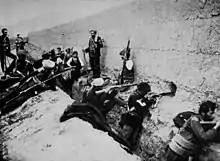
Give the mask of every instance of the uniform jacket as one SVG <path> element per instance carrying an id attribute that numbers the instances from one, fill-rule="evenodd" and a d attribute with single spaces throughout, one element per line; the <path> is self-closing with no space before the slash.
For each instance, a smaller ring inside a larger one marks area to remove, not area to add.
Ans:
<path id="1" fill-rule="evenodd" d="M 102 56 L 101 55 L 101 51 L 100 50 L 103 46 L 103 44 L 101 39 L 102 38 L 96 35 L 96 37 L 94 39 L 90 37 L 89 42 L 89 47 L 84 50 L 89 53 L 89 57 L 93 58 L 98 57 Z"/>

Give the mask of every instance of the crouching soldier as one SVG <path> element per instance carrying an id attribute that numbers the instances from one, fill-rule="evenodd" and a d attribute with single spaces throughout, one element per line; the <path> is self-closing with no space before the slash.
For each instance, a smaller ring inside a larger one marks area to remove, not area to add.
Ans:
<path id="1" fill-rule="evenodd" d="M 166 149 L 166 160 L 169 161 L 188 161 L 190 157 L 191 158 L 196 158 L 200 154 L 202 149 L 206 144 L 214 139 L 217 133 L 217 130 L 220 126 L 220 122 L 219 122 L 212 128 L 206 131 L 204 129 L 201 123 L 201 121 L 213 121 L 214 118 L 213 115 L 217 106 L 216 104 L 210 101 L 204 101 L 206 102 L 202 102 L 199 108 L 198 114 L 194 115 L 191 116 L 183 125 L 180 129 L 179 131 L 173 138 Z"/>
<path id="2" fill-rule="evenodd" d="M 150 114 L 149 108 L 155 103 L 155 99 L 147 98 L 145 98 L 145 95 L 152 90 L 149 84 L 144 82 L 143 82 L 138 85 L 136 91 L 132 94 L 130 96 L 128 100 L 128 104 L 129 110 L 127 113 L 123 114 L 121 118 L 121 122 L 118 124 L 120 125 L 122 129 L 121 134 L 131 145 L 131 146 L 135 147 L 135 145 L 137 145 L 141 131 L 142 131 L 142 124 L 145 117 L 146 115 L 149 119 L 151 116 L 151 112 Z"/>
<path id="3" fill-rule="evenodd" d="M 16 64 L 15 60 L 10 64 L 9 68 L 6 69 L 6 73 L 7 75 L 16 76 L 20 76 L 24 77 L 28 75 L 34 71 L 33 65 L 26 59 L 27 55 L 26 57 L 26 53 L 20 53 L 19 55 L 18 53 L 17 68 L 16 68 Z M 14 69 L 16 69 L 16 70 L 14 73 Z"/>
<path id="4" fill-rule="evenodd" d="M 88 103 L 92 105 L 97 107 L 102 113 L 105 116 L 114 106 L 116 102 L 115 99 L 116 99 L 115 96 L 117 95 L 117 91 L 112 88 L 109 88 L 103 89 L 104 81 L 102 78 L 97 78 L 91 83 L 91 87 L 83 93 L 83 98 L 82 102 L 84 103 Z"/>
<path id="5" fill-rule="evenodd" d="M 38 73 L 37 78 L 41 81 L 43 81 L 51 77 L 55 74 L 56 65 L 54 61 L 52 61 L 49 59 L 50 57 L 49 53 L 44 53 L 43 58 L 40 64 L 37 65 L 37 69 L 36 70 L 39 74 Z M 48 87 L 48 88 L 52 90 L 56 90 L 56 81 L 57 80 L 53 79 L 51 80 L 46 83 L 45 83 Z"/>

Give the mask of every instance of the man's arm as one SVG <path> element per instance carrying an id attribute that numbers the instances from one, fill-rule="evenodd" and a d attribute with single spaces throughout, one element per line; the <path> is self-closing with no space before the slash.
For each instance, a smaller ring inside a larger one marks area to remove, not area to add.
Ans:
<path id="1" fill-rule="evenodd" d="M 213 139 L 217 133 L 217 128 L 215 127 L 207 131 L 204 131 L 203 127 L 202 126 L 199 121 L 199 119 L 195 116 L 193 116 L 191 122 L 191 126 L 194 133 L 197 137 L 198 138 L 200 139 L 198 140 L 205 141 L 209 141 Z"/>

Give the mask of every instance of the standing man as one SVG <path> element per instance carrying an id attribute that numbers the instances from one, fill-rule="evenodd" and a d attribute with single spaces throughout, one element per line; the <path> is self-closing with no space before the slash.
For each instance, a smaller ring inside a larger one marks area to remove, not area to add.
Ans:
<path id="1" fill-rule="evenodd" d="M 90 30 L 91 38 L 90 36 L 89 43 L 89 47 L 83 50 L 83 52 L 89 53 L 90 65 L 92 69 L 93 73 L 93 78 L 100 78 L 100 60 L 101 52 L 100 50 L 103 46 L 103 41 L 100 36 L 97 35 L 97 31 L 95 30 Z"/>
<path id="2" fill-rule="evenodd" d="M 24 49 L 24 44 L 25 46 L 24 40 L 21 36 L 20 38 L 20 34 L 17 34 L 17 37 L 15 41 L 16 47 L 16 52 L 17 54 L 19 49 L 25 50 Z"/>
<path id="3" fill-rule="evenodd" d="M 0 37 L 0 54 L 1 68 L 3 73 L 4 71 L 4 76 L 1 78 L 6 79 L 6 72 L 5 74 L 6 66 L 6 56 L 7 56 L 15 60 L 16 63 L 15 64 L 17 64 L 17 56 L 11 53 L 11 50 L 10 43 L 9 39 L 7 35 L 8 35 L 8 30 L 5 28 L 3 28 L 2 31 L 2 35 Z M 16 68 L 17 65 L 15 65 Z"/>

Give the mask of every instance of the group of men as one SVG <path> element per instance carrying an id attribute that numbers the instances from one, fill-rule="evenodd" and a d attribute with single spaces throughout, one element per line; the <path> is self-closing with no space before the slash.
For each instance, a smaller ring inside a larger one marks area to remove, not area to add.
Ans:
<path id="1" fill-rule="evenodd" d="M 210 142 L 214 142 L 218 136 L 218 131 L 220 126 L 220 122 L 215 123 L 211 122 L 213 126 L 206 128 L 204 127 L 204 123 L 210 124 L 209 123 L 214 120 L 214 116 L 215 112 L 218 107 L 216 103 L 208 100 L 201 103 L 197 113 L 187 111 L 179 114 L 173 119 L 174 123 L 179 130 L 172 139 L 172 140 L 167 146 L 165 150 L 166 154 L 164 157 L 164 161 L 202 161 L 206 156 L 208 154 L 204 154 L 204 149 Z M 144 118 L 150 119 L 151 117 L 150 109 L 156 102 L 156 97 L 145 97 L 151 92 L 151 88 L 149 84 L 145 82 L 143 82 L 137 85 L 137 89 L 129 96 L 128 103 L 128 109 L 126 113 L 121 116 L 121 120 L 119 124 L 121 128 L 121 136 L 129 142 L 131 146 L 135 148 L 139 140 L 142 129 L 142 125 Z M 101 78 L 94 80 L 90 89 L 84 93 L 85 102 L 89 103 L 97 107 L 105 108 L 109 112 L 107 103 L 110 103 L 111 106 L 116 104 L 111 102 L 116 100 L 112 99 L 117 95 L 117 91 L 112 98 L 104 99 L 103 101 L 104 96 L 114 91 L 114 88 L 102 88 L 105 81 Z M 214 155 L 213 155 L 206 158 L 215 161 Z"/>
<path id="2" fill-rule="evenodd" d="M 116 88 L 103 88 L 105 81 L 100 76 L 101 72 L 100 67 L 101 48 L 104 46 L 101 37 L 97 35 L 97 30 L 90 30 L 91 36 L 89 40 L 89 47 L 83 50 L 84 53 L 89 53 L 90 65 L 92 69 L 94 79 L 89 89 L 84 92 L 82 103 L 88 103 L 99 108 L 105 117 L 109 111 L 117 104 L 124 106 L 128 105 L 127 112 L 121 116 L 121 120 L 119 124 L 121 128 L 121 136 L 125 138 L 134 148 L 137 143 L 142 130 L 142 125 L 144 118 L 151 118 L 150 108 L 156 103 L 156 97 L 145 97 L 151 92 L 151 88 L 149 84 L 145 82 L 143 82 L 137 85 L 137 89 L 129 96 L 128 103 L 121 102 L 116 96 L 118 92 Z M 22 53 L 14 55 L 11 52 L 10 42 L 7 36 L 8 29 L 4 28 L 0 37 L 0 54 L 1 66 L 4 76 L 9 75 L 20 75 L 24 77 L 32 74 L 33 73 L 45 73 L 40 76 L 45 79 L 54 74 L 55 70 L 61 71 L 66 68 L 71 67 L 75 68 L 68 74 L 71 79 L 69 89 L 74 80 L 75 82 L 82 74 L 84 65 L 83 61 L 79 58 L 78 53 L 74 48 L 69 48 L 64 51 L 59 47 L 43 54 L 41 59 L 32 64 L 26 59 L 26 54 Z M 201 103 L 198 113 L 189 112 L 178 114 L 174 119 L 174 123 L 179 130 L 167 147 L 166 150 L 165 160 L 170 161 L 187 161 L 190 159 L 198 160 L 201 150 L 207 143 L 213 140 L 216 136 L 220 126 L 220 122 L 217 122 L 214 127 L 207 130 L 203 129 L 202 121 L 213 121 L 213 115 L 217 107 L 216 103 L 209 101 L 205 101 Z M 125 50 L 120 53 L 123 61 L 123 71 L 120 77 L 123 81 L 121 83 L 134 81 L 134 69 L 132 60 L 130 60 L 130 50 Z M 21 48 L 23 40 L 18 36 L 16 43 L 17 49 L 16 47 L 17 53 Z M 5 65 L 6 55 L 14 60 L 7 69 Z M 56 89 L 56 83 L 51 80 L 48 84 L 52 89 Z M 183 117 L 184 114 L 187 117 Z"/>

